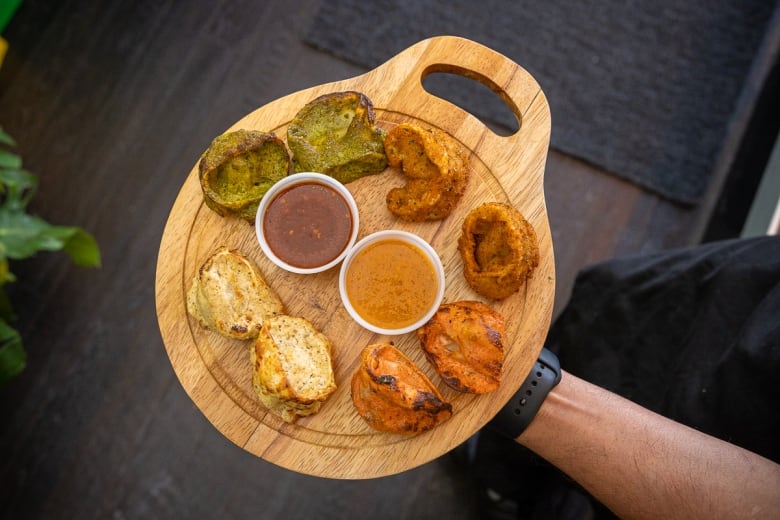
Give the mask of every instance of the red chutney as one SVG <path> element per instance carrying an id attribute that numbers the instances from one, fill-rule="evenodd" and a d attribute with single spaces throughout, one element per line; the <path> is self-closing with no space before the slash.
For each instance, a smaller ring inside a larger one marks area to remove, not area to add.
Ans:
<path id="1" fill-rule="evenodd" d="M 352 232 L 353 222 L 348 203 L 337 191 L 326 185 L 315 181 L 293 185 L 277 194 L 266 209 L 263 221 L 263 229 L 268 246 L 278 258 L 291 265 L 300 268 L 312 268 L 324 265 L 332 261 L 342 253 L 348 244 Z"/>

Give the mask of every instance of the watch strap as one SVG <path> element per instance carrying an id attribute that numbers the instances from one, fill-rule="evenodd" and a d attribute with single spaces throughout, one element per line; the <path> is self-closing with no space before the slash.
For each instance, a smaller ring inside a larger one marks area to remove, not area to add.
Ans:
<path id="1" fill-rule="evenodd" d="M 534 366 L 519 389 L 492 420 L 489 424 L 491 428 L 508 437 L 514 439 L 518 437 L 532 421 L 550 391 L 560 382 L 562 374 L 559 361 L 556 355 L 550 350 L 543 348 Z"/>

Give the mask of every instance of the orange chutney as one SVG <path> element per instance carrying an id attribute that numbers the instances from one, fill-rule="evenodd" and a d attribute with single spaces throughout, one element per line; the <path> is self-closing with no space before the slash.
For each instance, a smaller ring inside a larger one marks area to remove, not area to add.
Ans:
<path id="1" fill-rule="evenodd" d="M 371 244 L 356 254 L 352 260 L 347 271 L 345 283 L 347 295 L 352 306 L 359 315 L 368 322 L 378 327 L 390 329 L 401 328 L 413 324 L 422 318 L 435 302 L 438 289 L 438 281 L 434 267 L 428 257 L 416 246 L 400 240 L 388 239 Z"/>

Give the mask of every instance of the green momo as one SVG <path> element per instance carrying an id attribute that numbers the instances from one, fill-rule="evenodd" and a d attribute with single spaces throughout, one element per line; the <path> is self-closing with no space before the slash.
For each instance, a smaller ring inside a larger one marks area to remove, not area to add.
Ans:
<path id="1" fill-rule="evenodd" d="M 372 103 L 363 93 L 348 91 L 323 95 L 306 104 L 295 116 L 288 127 L 287 136 L 287 143 L 293 155 L 294 171 L 299 172 L 308 171 L 326 174 L 345 184 L 367 175 L 381 173 L 387 167 L 387 159 L 384 149 L 384 132 L 374 125 L 374 115 Z"/>
<path id="2" fill-rule="evenodd" d="M 292 163 L 283 141 L 271 133 L 247 130 L 236 130 L 216 137 L 202 156 L 199 165 L 199 177 L 206 205 L 221 216 L 233 215 L 254 223 L 256 212 L 260 201 L 268 189 L 276 182 L 292 172 Z"/>

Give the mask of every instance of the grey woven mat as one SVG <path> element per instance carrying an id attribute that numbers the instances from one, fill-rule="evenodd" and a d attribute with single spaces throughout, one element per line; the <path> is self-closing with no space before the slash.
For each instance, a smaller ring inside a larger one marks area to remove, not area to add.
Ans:
<path id="1" fill-rule="evenodd" d="M 367 68 L 374 68 L 410 45 L 431 36 L 447 34 L 466 37 L 493 48 L 527 69 L 538 80 L 548 99 L 552 115 L 552 146 L 654 191 L 674 201 L 691 204 L 702 197 L 753 58 L 777 2 L 769 0 L 581 0 L 511 1 L 489 0 L 336 0 L 324 2 L 304 38 L 312 45 Z M 477 115 L 512 127 L 507 111 L 482 101 L 460 87 L 450 94 L 451 101 L 462 95 L 464 105 Z"/>

